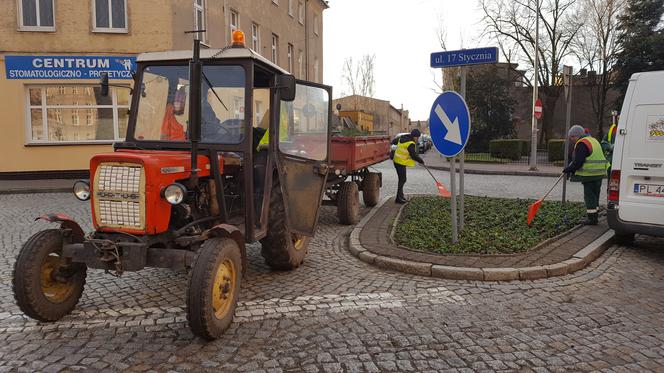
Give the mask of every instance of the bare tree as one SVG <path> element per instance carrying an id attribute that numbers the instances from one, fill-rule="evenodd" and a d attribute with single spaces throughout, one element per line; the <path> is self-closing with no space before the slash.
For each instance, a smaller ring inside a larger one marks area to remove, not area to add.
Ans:
<path id="1" fill-rule="evenodd" d="M 582 68 L 586 68 L 597 73 L 595 81 L 591 82 L 592 105 L 600 137 L 604 135 L 604 124 L 608 109 L 607 95 L 611 85 L 611 71 L 615 63 L 619 49 L 617 41 L 618 16 L 623 12 L 625 5 L 625 0 L 582 0 L 582 7 L 585 21 L 573 45 L 574 52 L 577 57 Z"/>
<path id="2" fill-rule="evenodd" d="M 355 63 L 352 57 L 349 57 L 345 59 L 342 71 L 342 77 L 345 87 L 348 91 L 344 93 L 369 97 L 373 97 L 375 93 L 375 81 L 374 77 L 375 55 L 367 55 L 369 54 L 363 56 L 359 63 Z"/>
<path id="3" fill-rule="evenodd" d="M 540 93 L 543 97 L 544 117 L 540 141 L 553 138 L 553 114 L 558 99 L 562 91 L 562 87 L 559 77 L 564 59 L 572 53 L 571 46 L 583 23 L 580 14 L 577 0 L 480 0 L 480 5 L 483 11 L 485 27 L 484 34 L 496 40 L 503 49 L 509 51 L 510 60 L 529 67 L 531 80 L 526 83 L 532 85 L 533 79 L 537 79 L 540 87 Z M 535 25 L 539 16 L 541 27 L 539 45 L 535 51 Z M 540 64 L 537 71 L 534 71 L 535 52 L 539 55 Z M 539 13 L 536 1 L 542 1 Z"/>

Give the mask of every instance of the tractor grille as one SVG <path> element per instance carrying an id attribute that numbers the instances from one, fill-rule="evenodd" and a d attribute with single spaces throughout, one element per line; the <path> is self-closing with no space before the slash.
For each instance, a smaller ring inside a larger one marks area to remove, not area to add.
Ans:
<path id="1" fill-rule="evenodd" d="M 99 227 L 105 227 L 139 229 L 144 229 L 144 181 L 143 171 L 141 165 L 130 164 L 102 163 L 96 173 L 94 190 L 95 194 L 95 213 Z"/>

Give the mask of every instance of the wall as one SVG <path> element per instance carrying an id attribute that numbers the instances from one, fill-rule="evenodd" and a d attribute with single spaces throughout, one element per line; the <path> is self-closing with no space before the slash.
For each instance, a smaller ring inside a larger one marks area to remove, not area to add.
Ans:
<path id="1" fill-rule="evenodd" d="M 594 96 L 592 92 L 595 88 L 587 86 L 573 86 L 572 103 L 571 125 L 577 124 L 590 129 L 593 136 L 598 136 L 598 125 L 596 122 L 592 101 Z M 531 126 L 532 116 L 531 112 L 532 102 L 532 88 L 527 87 L 511 88 L 510 93 L 517 103 L 515 107 L 514 120 L 517 137 L 521 139 L 530 139 L 531 133 Z M 566 104 L 563 92 L 556 103 L 554 114 L 554 125 L 553 130 L 555 138 L 564 138 L 566 125 Z M 611 118 L 610 114 L 611 110 L 621 110 L 622 103 L 614 102 L 619 95 L 619 91 L 611 89 L 608 94 L 607 114 L 604 121 L 604 132 L 606 133 L 611 123 Z M 540 121 L 539 128 L 541 129 L 542 121 Z"/>

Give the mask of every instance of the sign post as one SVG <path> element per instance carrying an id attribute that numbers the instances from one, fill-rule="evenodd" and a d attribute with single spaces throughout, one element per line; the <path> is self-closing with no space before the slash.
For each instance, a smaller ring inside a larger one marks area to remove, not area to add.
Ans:
<path id="1" fill-rule="evenodd" d="M 571 109 L 572 87 L 572 66 L 563 66 L 563 72 L 565 91 L 565 97 L 567 106 L 566 109 L 566 127 L 565 132 L 564 155 L 564 167 L 567 167 L 569 160 L 569 141 L 567 138 L 567 134 L 569 131 L 571 123 Z M 566 200 L 567 178 L 563 179 L 562 199 L 562 203 L 565 204 Z"/>
<path id="2" fill-rule="evenodd" d="M 498 63 L 498 47 L 489 47 L 487 48 L 465 49 L 432 53 L 430 63 L 431 68 L 441 68 L 461 66 L 461 95 L 457 95 L 465 108 L 465 113 L 456 112 L 454 108 L 440 106 L 447 102 L 440 99 L 445 95 L 453 92 L 444 92 L 434 103 L 429 120 L 431 136 L 437 149 L 442 155 L 450 158 L 451 203 L 452 215 L 452 237 L 453 243 L 458 242 L 457 219 L 457 209 L 456 172 L 455 157 L 460 153 L 459 201 L 460 209 L 458 223 L 459 230 L 463 230 L 465 213 L 464 187 L 465 149 L 470 133 L 470 117 L 466 103 L 467 65 Z M 447 115 L 451 111 L 459 115 L 453 121 Z M 440 132 L 434 137 L 434 122 Z M 463 139 L 459 139 L 459 130 L 464 134 Z M 460 117 L 467 118 L 467 125 L 465 121 Z M 454 145 L 461 145 L 458 149 Z M 461 142 L 455 142 L 458 140 L 464 140 Z M 446 129 L 441 130 L 442 126 Z"/>
<path id="3" fill-rule="evenodd" d="M 429 119 L 430 133 L 433 141 L 436 148 L 442 155 L 450 158 L 451 201 L 452 239 L 453 243 L 458 243 L 457 206 L 456 171 L 455 157 L 462 152 L 468 141 L 470 134 L 470 130 L 471 120 L 469 111 L 465 101 L 458 93 L 452 91 L 448 91 L 441 94 L 433 103 Z"/>

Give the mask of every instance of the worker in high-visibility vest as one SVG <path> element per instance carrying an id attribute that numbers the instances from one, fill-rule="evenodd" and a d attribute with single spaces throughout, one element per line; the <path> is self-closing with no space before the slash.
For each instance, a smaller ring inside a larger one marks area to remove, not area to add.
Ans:
<path id="1" fill-rule="evenodd" d="M 568 135 L 570 142 L 574 144 L 574 151 L 572 161 L 563 171 L 566 175 L 571 176 L 571 181 L 582 182 L 584 189 L 584 200 L 587 211 L 587 218 L 580 223 L 587 225 L 598 225 L 598 212 L 602 181 L 606 174 L 609 166 L 608 162 L 605 157 L 600 144 L 595 138 L 586 134 L 583 127 L 576 125 L 570 128 Z"/>
<path id="2" fill-rule="evenodd" d="M 617 125 L 614 121 L 610 127 L 609 130 L 602 140 L 601 145 L 602 149 L 604 153 L 605 157 L 609 163 L 609 167 L 607 173 L 610 177 L 612 159 L 617 130 Z"/>
<path id="3" fill-rule="evenodd" d="M 414 167 L 416 162 L 423 164 L 425 163 L 419 155 L 417 143 L 421 133 L 418 129 L 413 129 L 410 134 L 404 135 L 393 140 L 392 145 L 396 145 L 396 148 L 392 157 L 398 177 L 398 188 L 395 202 L 401 204 L 408 202 L 403 192 L 403 188 L 407 180 L 407 167 Z"/>

